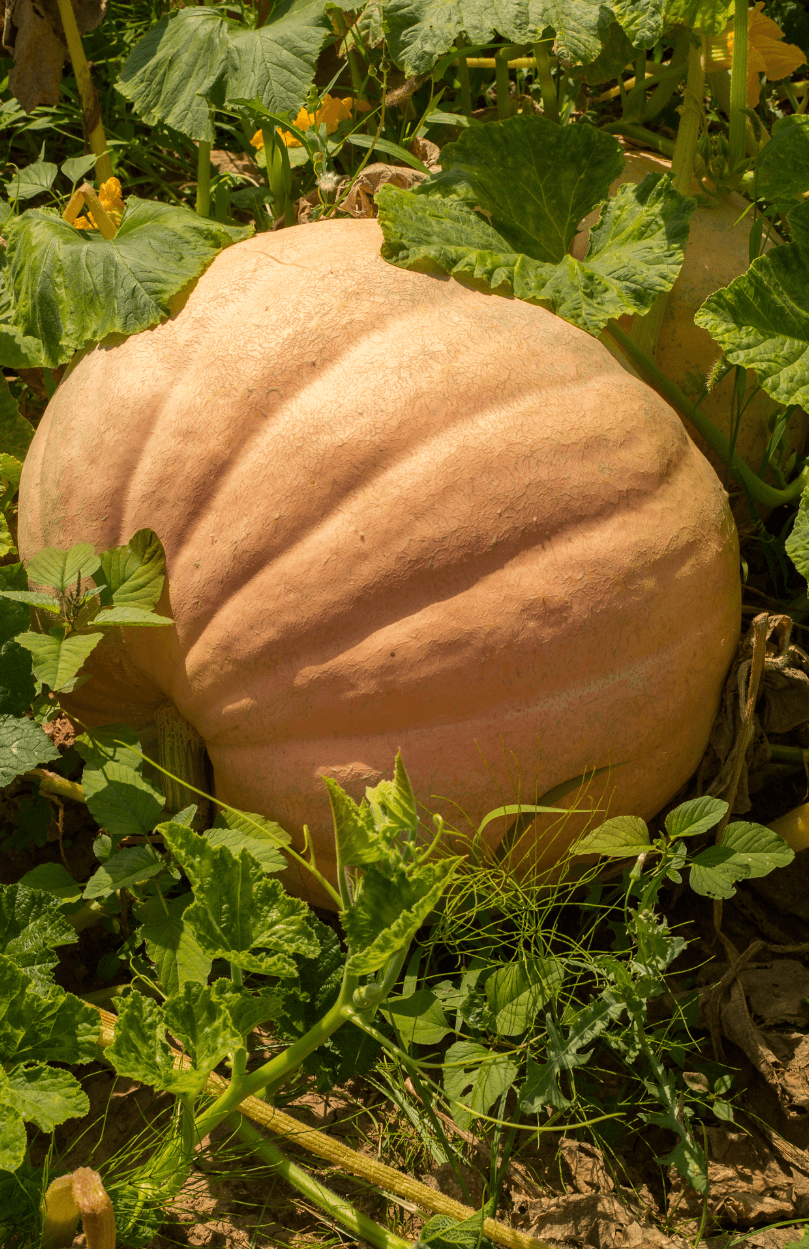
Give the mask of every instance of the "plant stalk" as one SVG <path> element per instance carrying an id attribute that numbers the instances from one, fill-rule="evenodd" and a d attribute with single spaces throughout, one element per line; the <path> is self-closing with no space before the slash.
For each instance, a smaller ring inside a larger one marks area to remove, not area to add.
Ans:
<path id="1" fill-rule="evenodd" d="M 198 148 L 197 177 L 197 190 L 195 208 L 197 215 L 206 218 L 210 218 L 211 200 L 211 155 L 212 145 L 210 141 L 200 140 Z"/>
<path id="2" fill-rule="evenodd" d="M 85 799 L 82 786 L 76 782 L 72 782 L 58 775 L 43 768 L 35 768 L 25 774 L 27 778 L 35 779 L 39 782 L 40 793 L 46 796 L 52 796 L 77 802 L 84 803 Z"/>
<path id="3" fill-rule="evenodd" d="M 536 62 L 537 78 L 539 83 L 544 115 L 554 122 L 559 122 L 559 111 L 556 87 L 551 70 L 548 43 L 544 40 L 534 44 L 534 53 Z"/>
<path id="4" fill-rule="evenodd" d="M 466 58 L 460 54 L 457 61 L 457 68 L 460 90 L 461 110 L 465 116 L 471 117 L 472 109 L 471 84 L 468 64 Z M 466 45 L 463 36 L 458 36 L 455 42 L 457 47 L 461 49 Z"/>
<path id="5" fill-rule="evenodd" d="M 598 128 L 608 133 L 623 135 L 637 140 L 670 159 L 674 154 L 675 146 L 674 142 L 639 124 L 619 120 L 615 122 L 608 123 Z"/>
<path id="6" fill-rule="evenodd" d="M 682 416 L 689 420 L 704 438 L 711 448 L 745 487 L 753 499 L 769 507 L 777 507 L 785 503 L 796 503 L 809 482 L 809 465 L 784 489 L 777 489 L 762 481 L 732 449 L 728 439 L 698 408 L 692 405 L 677 385 L 663 374 L 657 366 L 613 320 L 601 336 L 611 338 L 641 375 L 643 380 L 655 390 Z"/>
<path id="7" fill-rule="evenodd" d="M 84 51 L 71 0 L 57 0 L 59 12 L 77 85 L 82 112 L 85 142 L 90 151 L 96 155 L 96 174 L 100 184 L 113 176 L 113 172 L 102 121 L 98 94 L 92 82 L 89 66 Z"/>
<path id="8" fill-rule="evenodd" d="M 731 174 L 740 175 L 746 156 L 746 124 L 748 120 L 744 111 L 746 107 L 747 83 L 748 0 L 735 0 L 733 43 L 730 83 L 729 122 L 729 146 L 728 157 Z"/>
<path id="9" fill-rule="evenodd" d="M 705 78 L 704 63 L 704 37 L 698 45 L 690 44 L 688 54 L 688 71 L 681 116 L 672 161 L 672 181 L 674 189 L 686 197 L 691 194 L 696 153 L 703 122 L 703 98 Z M 631 332 L 632 339 L 640 351 L 651 358 L 655 358 L 670 293 L 664 292 L 657 297 L 648 313 L 642 317 L 635 317 Z"/>
<path id="10" fill-rule="evenodd" d="M 506 48 L 499 51 L 495 57 L 495 79 L 498 116 L 499 120 L 507 120 L 511 115 L 511 105 L 508 57 L 510 49 Z"/>
<path id="11" fill-rule="evenodd" d="M 276 1171 L 279 1176 L 296 1189 L 307 1199 L 335 1220 L 376 1249 L 411 1249 L 410 1243 L 391 1233 L 356 1209 L 352 1204 L 323 1185 L 274 1146 L 242 1115 L 234 1113 L 227 1120 L 228 1124 L 253 1153 Z"/>

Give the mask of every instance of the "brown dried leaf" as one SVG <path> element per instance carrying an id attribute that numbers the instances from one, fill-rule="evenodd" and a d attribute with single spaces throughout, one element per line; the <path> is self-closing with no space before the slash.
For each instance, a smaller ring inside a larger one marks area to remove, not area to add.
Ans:
<path id="1" fill-rule="evenodd" d="M 29 113 L 39 105 L 53 106 L 58 100 L 63 65 L 68 55 L 63 29 L 56 0 L 5 0 L 3 42 L 5 49 L 13 55 L 14 65 L 9 76 L 9 88 L 24 110 Z M 96 28 L 103 18 L 108 0 L 72 0 L 80 34 Z"/>

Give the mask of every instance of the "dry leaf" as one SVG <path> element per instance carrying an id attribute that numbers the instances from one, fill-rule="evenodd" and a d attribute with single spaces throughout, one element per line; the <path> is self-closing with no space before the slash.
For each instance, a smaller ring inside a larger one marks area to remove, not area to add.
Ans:
<path id="1" fill-rule="evenodd" d="M 9 76 L 9 88 L 27 114 L 40 105 L 53 106 L 58 102 L 63 64 L 69 56 L 56 0 L 5 0 L 3 44 L 15 61 Z M 80 35 L 95 29 L 103 19 L 107 0 L 72 0 Z"/>

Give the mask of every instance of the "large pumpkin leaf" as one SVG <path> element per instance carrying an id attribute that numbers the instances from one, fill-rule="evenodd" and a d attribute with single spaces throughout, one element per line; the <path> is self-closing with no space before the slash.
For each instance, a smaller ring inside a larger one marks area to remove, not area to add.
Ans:
<path id="1" fill-rule="evenodd" d="M 778 402 L 806 406 L 809 402 L 809 253 L 796 243 L 775 247 L 753 261 L 749 269 L 728 286 L 710 295 L 695 315 L 695 323 L 709 332 L 732 364 L 755 369 L 762 388 Z"/>
<path id="2" fill-rule="evenodd" d="M 15 966 L 31 978 L 32 987 L 39 992 L 46 993 L 52 981 L 51 971 L 57 964 L 56 947 L 77 942 L 77 934 L 61 914 L 60 905 L 52 896 L 40 890 L 19 884 L 0 887 L 0 952 L 12 960 Z"/>
<path id="3" fill-rule="evenodd" d="M 716 34 L 723 30 L 732 15 L 735 0 L 665 0 L 665 21 L 667 27 L 682 24 L 707 35 Z"/>
<path id="4" fill-rule="evenodd" d="M 8 1086 L 13 1095 L 16 1108 L 25 1120 L 33 1123 L 43 1131 L 49 1133 L 59 1124 L 70 1118 L 81 1117 L 89 1112 L 90 1106 L 89 1100 L 76 1077 L 66 1071 L 51 1067 L 44 1063 L 38 1063 L 32 1066 L 20 1065 L 10 1071 L 8 1077 Z"/>
<path id="5" fill-rule="evenodd" d="M 360 975 L 373 973 L 380 968 L 396 953 L 409 945 L 417 930 L 432 911 L 459 863 L 460 859 L 445 859 L 413 869 L 399 866 L 386 870 L 375 863 L 367 866 L 357 899 L 342 916 L 350 951 L 347 963 L 348 972 Z"/>
<path id="6" fill-rule="evenodd" d="M 130 197 L 120 228 L 114 238 L 106 241 L 98 231 L 76 230 L 51 209 L 31 209 L 17 218 L 7 229 L 8 277 L 14 300 L 13 323 L 22 333 L 41 340 L 44 363 L 51 367 L 68 361 L 77 349 L 114 333 L 133 334 L 169 316 L 171 298 L 204 270 L 220 250 L 252 233 L 252 227 L 231 227 L 205 219 L 186 209 Z"/>
<path id="7" fill-rule="evenodd" d="M 809 188 L 809 118 L 805 115 L 789 115 L 778 120 L 773 127 L 771 140 L 766 144 L 759 157 L 756 169 L 756 192 L 761 198 L 775 200 L 798 200 Z"/>
<path id="8" fill-rule="evenodd" d="M 620 151 L 607 134 L 586 127 L 558 127 L 544 118 L 517 118 L 469 130 L 442 152 L 442 171 L 408 193 L 386 186 L 378 194 L 385 258 L 404 268 L 437 269 L 488 283 L 527 301 L 544 303 L 565 319 L 596 336 L 611 317 L 647 311 L 657 294 L 672 287 L 681 265 L 695 201 L 674 192 L 667 177 L 648 175 L 639 186 L 625 185 L 604 206 L 598 224 L 591 230 L 589 252 L 582 262 L 566 253 L 581 218 L 602 198 L 621 167 Z"/>
<path id="9" fill-rule="evenodd" d="M 297 969 L 291 955 L 314 957 L 318 952 L 319 944 L 308 921 L 308 909 L 304 903 L 287 895 L 278 882 L 267 880 L 262 867 L 245 849 L 236 856 L 224 845 L 214 846 L 191 830 L 172 822 L 163 825 L 164 840 L 195 887 L 195 900 L 184 913 L 184 922 L 204 952 L 212 958 L 223 958 L 248 971 L 288 977 L 296 977 Z"/>
<path id="10" fill-rule="evenodd" d="M 154 962 L 163 992 L 169 994 L 176 992 L 188 981 L 206 984 L 211 968 L 211 959 L 201 949 L 183 919 L 184 912 L 193 899 L 193 895 L 188 891 L 179 897 L 165 900 L 156 895 L 147 898 L 138 914 L 143 923 L 137 934 L 145 940 L 148 957 Z"/>
<path id="11" fill-rule="evenodd" d="M 135 47 L 123 67 L 117 87 L 147 124 L 162 121 L 195 140 L 212 142 L 215 136 L 209 104 L 223 104 L 225 99 L 258 98 L 266 109 L 296 113 L 305 100 L 313 80 L 316 61 L 330 27 L 322 0 L 284 0 L 274 8 L 270 20 L 258 29 L 248 29 L 209 7 L 188 7 L 161 19 Z"/>
<path id="12" fill-rule="evenodd" d="M 19 461 L 24 460 L 35 430 L 20 412 L 17 402 L 12 395 L 4 375 L 0 384 L 0 452 Z M 27 365 L 16 363 L 7 359 L 3 354 L 2 326 L 0 326 L 0 364 L 12 367 L 26 367 Z"/>
<path id="13" fill-rule="evenodd" d="M 30 978 L 7 955 L 0 955 L 0 1057 L 17 1063 L 32 1061 L 53 1061 L 71 1064 L 93 1061 L 100 1028 L 100 1019 L 97 1009 L 54 985 L 41 992 L 35 990 Z"/>

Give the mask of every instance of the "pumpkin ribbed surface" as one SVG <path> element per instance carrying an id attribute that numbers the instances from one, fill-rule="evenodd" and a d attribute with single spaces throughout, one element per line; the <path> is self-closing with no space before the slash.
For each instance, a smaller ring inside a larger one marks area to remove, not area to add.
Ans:
<path id="1" fill-rule="evenodd" d="M 739 578 L 735 532 L 719 481 L 666 403 L 619 366 L 601 345 L 545 310 L 466 288 L 455 281 L 394 269 L 379 258 L 381 235 L 374 221 L 335 221 L 261 235 L 221 253 L 172 320 L 122 342 L 95 347 L 68 373 L 45 414 L 24 467 L 20 512 L 21 553 L 88 539 L 99 549 L 126 541 L 141 526 L 155 529 L 166 549 L 171 629 L 125 631 L 118 652 L 89 661 L 93 679 L 68 700 L 87 720 L 144 722 L 168 696 L 208 743 L 219 798 L 278 819 L 297 837 L 307 822 L 323 869 L 332 865 L 330 816 L 319 774 L 333 775 L 356 796 L 390 770 L 399 746 L 420 800 L 459 819 L 453 799 L 475 820 L 519 791 L 524 801 L 589 767 L 622 764 L 590 792 L 613 791 L 611 810 L 649 816 L 674 794 L 700 759 L 739 631 Z"/>

